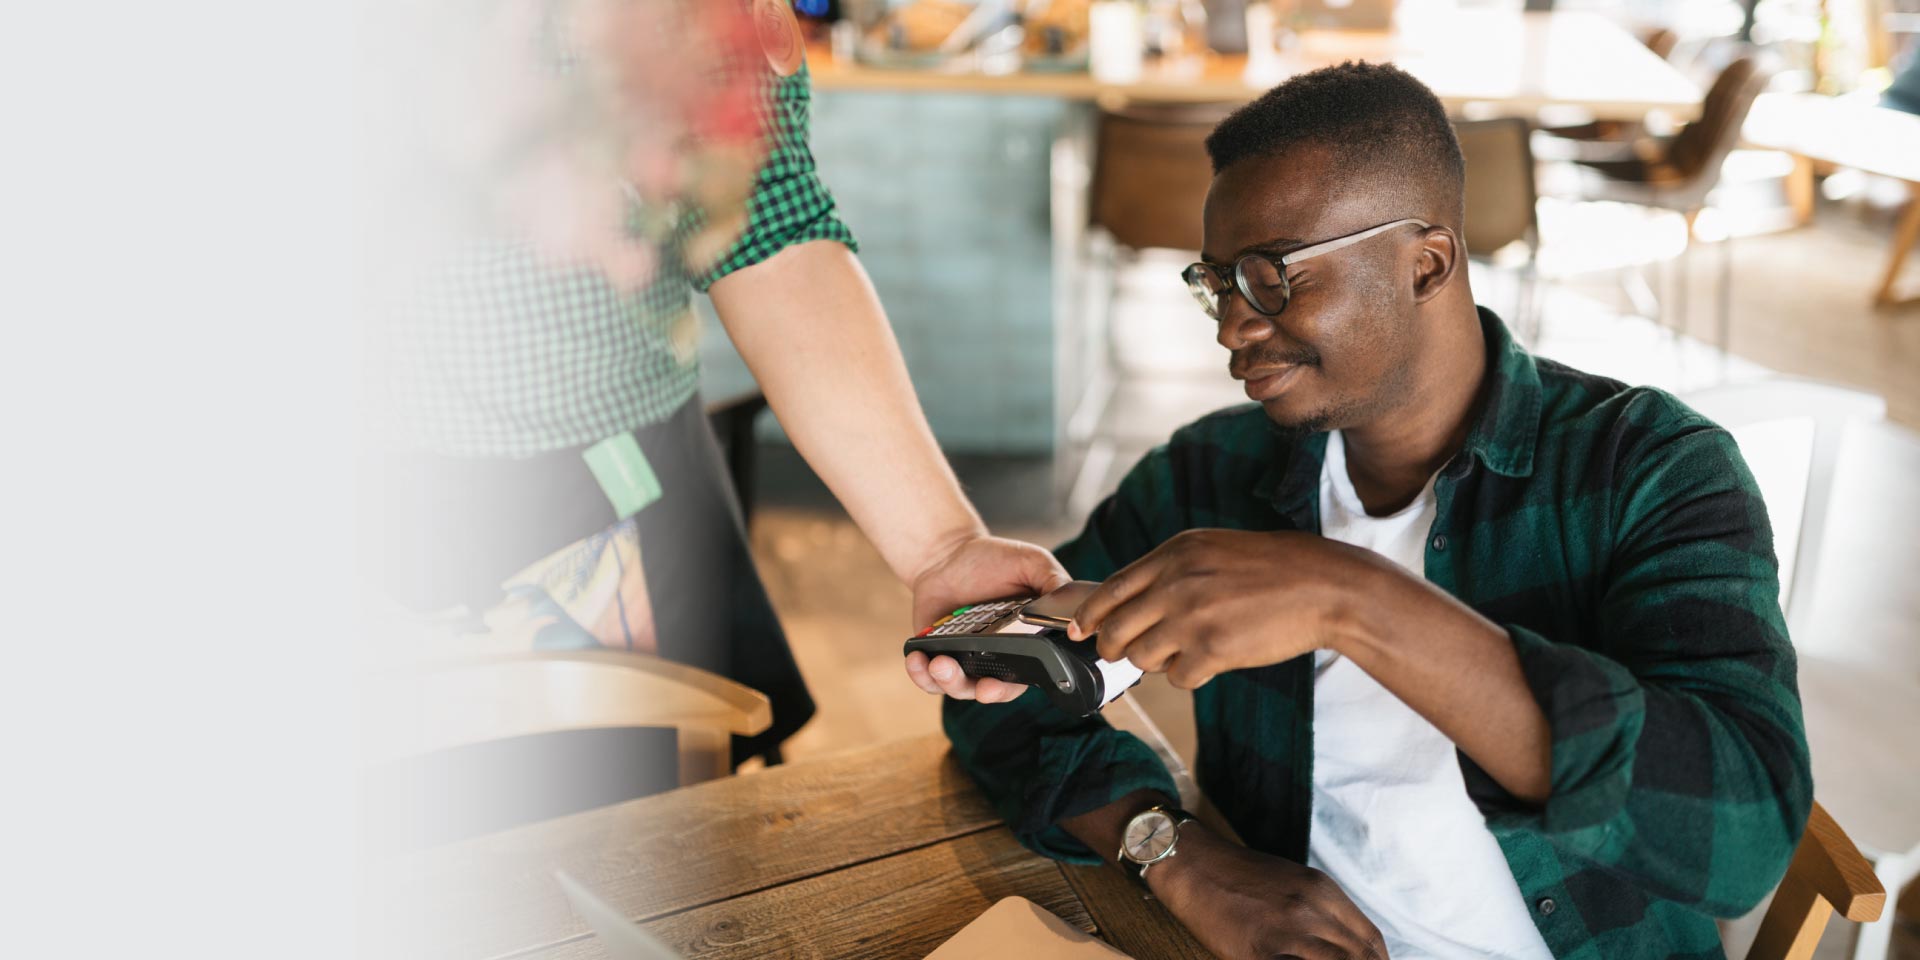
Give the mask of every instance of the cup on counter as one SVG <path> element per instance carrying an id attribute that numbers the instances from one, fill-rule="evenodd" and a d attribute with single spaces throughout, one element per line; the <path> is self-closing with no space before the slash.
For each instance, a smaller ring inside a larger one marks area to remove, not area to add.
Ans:
<path id="1" fill-rule="evenodd" d="M 1121 84 L 1137 82 L 1141 78 L 1144 58 L 1145 36 L 1143 10 L 1135 0 L 1098 0 L 1089 6 L 1089 69 L 1097 82 Z"/>

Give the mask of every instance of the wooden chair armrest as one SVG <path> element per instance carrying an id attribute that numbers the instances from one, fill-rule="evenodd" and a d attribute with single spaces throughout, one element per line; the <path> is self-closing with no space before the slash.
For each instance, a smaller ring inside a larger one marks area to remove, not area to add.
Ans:
<path id="1" fill-rule="evenodd" d="M 764 694 L 713 673 L 646 654 L 609 650 L 569 651 L 526 651 L 409 667 L 368 676 L 362 684 L 362 756 L 370 761 L 388 760 L 492 740 L 574 729 L 656 726 L 753 736 L 771 726 L 771 703 Z"/>
<path id="2" fill-rule="evenodd" d="M 1803 876 L 1814 891 L 1829 903 L 1837 914 L 1850 921 L 1869 922 L 1878 919 L 1886 905 L 1886 893 L 1872 865 L 1818 802 L 1813 804 L 1805 838 L 1796 850 L 1789 872 Z"/>

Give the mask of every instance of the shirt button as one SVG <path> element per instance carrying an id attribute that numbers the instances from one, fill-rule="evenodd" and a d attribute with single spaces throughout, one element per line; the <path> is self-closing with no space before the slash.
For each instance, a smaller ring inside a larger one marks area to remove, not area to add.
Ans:
<path id="1" fill-rule="evenodd" d="M 1536 904 L 1539 911 L 1542 915 L 1551 915 L 1556 910 L 1557 906 L 1556 902 L 1551 898 L 1541 898 Z"/>
<path id="2" fill-rule="evenodd" d="M 1443 533 L 1432 537 L 1431 545 L 1434 550 L 1443 552 L 1447 549 L 1448 543 L 1448 539 Z"/>

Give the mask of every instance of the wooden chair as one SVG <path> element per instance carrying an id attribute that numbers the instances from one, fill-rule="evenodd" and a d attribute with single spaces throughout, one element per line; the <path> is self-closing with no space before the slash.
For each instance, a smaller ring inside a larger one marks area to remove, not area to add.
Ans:
<path id="1" fill-rule="evenodd" d="M 1720 179 L 1723 164 L 1739 141 L 1745 120 L 1755 100 L 1770 78 L 1751 54 L 1734 59 L 1719 73 L 1703 100 L 1700 117 L 1669 138 L 1621 144 L 1616 159 L 1576 158 L 1575 162 L 1590 173 L 1576 199 L 1617 201 L 1678 212 L 1688 219 L 1688 243 L 1681 253 L 1677 328 L 1684 330 L 1687 322 L 1685 297 L 1688 286 L 1688 253 L 1692 245 L 1693 225 Z M 1717 314 L 1717 346 L 1726 351 L 1730 336 L 1731 234 L 1722 237 Z"/>
<path id="2" fill-rule="evenodd" d="M 1886 893 L 1872 866 L 1817 801 L 1812 807 L 1806 831 L 1746 956 L 1747 960 L 1810 960 L 1829 919 L 1836 914 L 1850 921 L 1865 923 L 1878 919 L 1886 905 Z"/>
<path id="3" fill-rule="evenodd" d="M 368 726 L 363 737 L 363 757 L 374 763 L 508 738 L 586 729 L 665 727 L 678 731 L 680 781 L 683 785 L 728 775 L 730 768 L 730 736 L 759 734 L 772 724 L 770 700 L 758 691 L 706 671 L 646 654 L 609 650 L 570 650 L 512 653 L 375 675 L 365 686 Z"/>
<path id="4" fill-rule="evenodd" d="M 733 735 L 752 736 L 771 726 L 772 708 L 766 695 L 707 671 L 648 655 L 609 650 L 515 652 L 393 670 L 367 677 L 361 685 L 361 812 L 363 841 L 374 850 L 390 852 L 455 840 L 729 775 Z"/>
<path id="5" fill-rule="evenodd" d="M 1202 245 L 1202 207 L 1213 176 L 1204 145 L 1205 138 L 1235 105 L 1132 103 L 1103 109 L 1098 116 L 1090 205 L 1092 223 L 1109 233 L 1117 247 L 1127 250 L 1162 248 L 1198 252 Z"/>
<path id="6" fill-rule="evenodd" d="M 1793 421 L 1809 421 L 1812 428 L 1803 469 L 1797 457 L 1775 458 L 1773 449 L 1748 447 L 1743 451 L 1758 481 L 1772 521 L 1781 562 L 1781 598 L 1791 637 L 1803 641 L 1811 636 L 1812 597 L 1816 588 L 1843 438 L 1849 422 L 1884 420 L 1887 405 L 1879 396 L 1819 382 L 1774 377 L 1766 380 L 1722 385 L 1688 393 L 1681 399 L 1734 434 L 1737 443 L 1750 428 Z M 1779 475 L 1765 467 L 1781 462 Z"/>
<path id="7" fill-rule="evenodd" d="M 1537 333 L 1536 308 L 1540 239 L 1536 212 L 1537 200 L 1534 163 L 1530 145 L 1530 125 L 1522 118 L 1502 118 L 1477 121 L 1455 121 L 1454 127 L 1465 161 L 1465 242 L 1471 258 L 1493 266 L 1495 255 L 1518 243 L 1526 247 L 1516 284 L 1515 308 L 1508 320 L 1523 342 L 1531 342 Z"/>
<path id="8" fill-rule="evenodd" d="M 1123 273 L 1149 248 L 1185 251 L 1196 257 L 1203 244 L 1203 204 L 1212 181 L 1212 165 L 1204 147 L 1207 136 L 1239 104 L 1102 101 L 1094 121 L 1086 214 L 1087 244 L 1075 252 L 1086 272 L 1089 322 L 1078 347 L 1064 352 L 1080 386 L 1070 388 L 1069 413 L 1056 460 L 1056 492 L 1062 512 L 1074 513 L 1090 502 L 1113 454 L 1113 444 L 1097 430 L 1114 393 L 1120 359 L 1113 328 Z"/>

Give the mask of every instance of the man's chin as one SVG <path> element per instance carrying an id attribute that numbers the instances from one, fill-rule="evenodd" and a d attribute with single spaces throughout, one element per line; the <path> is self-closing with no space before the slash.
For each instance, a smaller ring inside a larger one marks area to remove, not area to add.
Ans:
<path id="1" fill-rule="evenodd" d="M 1333 417 L 1330 411 L 1324 408 L 1311 408 L 1303 409 L 1289 397 L 1279 397 L 1261 403 L 1269 419 L 1284 434 L 1290 438 L 1295 439 L 1331 430 Z"/>

